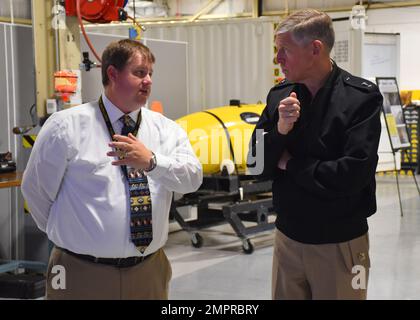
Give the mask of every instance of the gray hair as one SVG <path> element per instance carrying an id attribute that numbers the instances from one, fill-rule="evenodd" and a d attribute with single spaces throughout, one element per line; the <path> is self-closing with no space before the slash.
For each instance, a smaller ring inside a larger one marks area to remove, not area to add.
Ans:
<path id="1" fill-rule="evenodd" d="M 327 48 L 330 53 L 334 45 L 335 37 L 331 18 L 325 13 L 311 9 L 305 9 L 294 13 L 281 22 L 275 31 L 275 35 L 290 32 L 294 40 L 300 44 L 305 45 L 314 40 L 320 40 Z"/>

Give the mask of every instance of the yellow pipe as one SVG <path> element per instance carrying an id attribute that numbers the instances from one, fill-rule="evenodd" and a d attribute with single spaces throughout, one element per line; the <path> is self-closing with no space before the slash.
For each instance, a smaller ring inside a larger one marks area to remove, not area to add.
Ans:
<path id="1" fill-rule="evenodd" d="M 30 19 L 18 18 L 14 18 L 13 21 L 14 23 L 19 24 L 28 25 L 32 25 L 32 20 Z M 11 23 L 12 23 L 12 19 L 10 17 L 6 17 L 2 16 L 0 18 L 0 22 Z"/>
<path id="2" fill-rule="evenodd" d="M 141 19 L 141 24 L 147 26 L 162 26 L 177 25 L 181 24 L 183 25 L 196 24 L 202 22 L 216 21 L 229 20 L 236 19 L 251 18 L 251 14 L 245 13 L 239 13 L 241 14 L 229 15 L 204 15 L 199 19 L 191 23 L 186 17 L 180 18 L 175 19 L 177 20 L 155 18 L 153 19 Z M 85 25 L 85 29 L 94 28 L 109 27 L 110 24 L 94 24 L 90 23 Z M 133 24 L 126 22 L 115 22 L 110 25 L 121 26 L 130 26 Z"/>
<path id="3" fill-rule="evenodd" d="M 220 0 L 210 0 L 198 11 L 200 12 L 196 13 L 193 17 L 191 17 L 189 21 L 192 22 L 196 20 L 201 16 L 209 12 L 217 6 L 222 1 Z"/>
<path id="4" fill-rule="evenodd" d="M 258 0 L 254 0 L 252 4 L 252 17 L 254 18 L 258 18 L 258 2 L 259 2 Z"/>
<path id="5" fill-rule="evenodd" d="M 37 113 L 40 118 L 46 115 L 46 100 L 52 97 L 54 93 L 54 86 L 53 82 L 54 78 L 55 53 L 54 42 L 54 33 L 51 24 L 52 15 L 51 10 L 53 4 L 53 0 L 37 0 L 32 2 L 33 29 L 34 47 L 35 74 L 36 92 L 36 99 Z"/>

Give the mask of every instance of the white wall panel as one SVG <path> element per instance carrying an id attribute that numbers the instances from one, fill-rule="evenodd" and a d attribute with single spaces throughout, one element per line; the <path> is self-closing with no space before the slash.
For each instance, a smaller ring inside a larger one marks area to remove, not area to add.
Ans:
<path id="1" fill-rule="evenodd" d="M 0 0 L 0 16 L 3 17 L 10 17 L 13 15 L 14 18 L 19 18 L 30 19 L 31 17 L 31 0 Z M 40 0 L 36 0 L 34 1 L 38 1 Z"/>

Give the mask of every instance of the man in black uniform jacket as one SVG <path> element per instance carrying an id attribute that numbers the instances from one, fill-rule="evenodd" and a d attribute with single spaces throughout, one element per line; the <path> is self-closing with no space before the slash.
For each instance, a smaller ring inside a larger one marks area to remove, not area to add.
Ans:
<path id="1" fill-rule="evenodd" d="M 257 178 L 273 180 L 273 204 L 277 214 L 272 279 L 272 299 L 365 299 L 370 262 L 368 253 L 369 247 L 367 217 L 376 212 L 375 183 L 375 172 L 378 158 L 377 153 L 381 129 L 380 116 L 382 97 L 376 86 L 367 80 L 356 77 L 339 68 L 329 56 L 334 43 L 334 33 L 331 19 L 326 14 L 313 10 L 303 10 L 290 16 L 280 24 L 276 31 L 277 60 L 287 78 L 269 91 L 266 107 L 262 114 L 252 137 L 249 156 L 255 156 L 256 144 L 264 142 L 264 168 Z M 260 129 L 264 132 L 260 139 L 256 132 Z M 249 164 L 251 173 L 254 164 Z"/>

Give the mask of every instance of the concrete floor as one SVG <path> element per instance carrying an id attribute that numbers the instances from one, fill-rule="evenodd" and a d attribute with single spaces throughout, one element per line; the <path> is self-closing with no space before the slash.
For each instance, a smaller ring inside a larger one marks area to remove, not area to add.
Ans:
<path id="1" fill-rule="evenodd" d="M 190 246 L 190 236 L 173 223 L 167 244 L 165 249 L 172 264 L 173 276 L 170 288 L 170 299 L 271 299 L 271 275 L 273 234 L 270 232 L 253 237 L 252 242 L 255 248 L 254 254 L 248 255 L 242 253 L 242 245 L 229 225 L 225 225 L 200 231 L 204 239 L 204 247 L 197 249 Z M 368 299 L 420 299 L 420 198 L 412 177 L 400 177 L 404 217 L 400 218 L 400 212 L 395 177 L 377 177 L 377 194 L 378 212 L 369 219 L 370 231 L 370 246 L 371 266 L 368 290 Z"/>
<path id="2" fill-rule="evenodd" d="M 204 246 L 198 249 L 191 247 L 189 235 L 180 229 L 178 224 L 172 222 L 168 241 L 165 250 L 172 264 L 173 275 L 170 287 L 170 298 L 175 300 L 206 299 L 228 300 L 271 299 L 271 276 L 273 232 L 267 232 L 251 238 L 255 249 L 251 256 L 242 253 L 242 244 L 228 224 L 199 231 L 204 240 Z M 368 293 L 368 299 L 420 299 L 420 198 L 414 183 L 412 177 L 401 177 L 400 179 L 404 217 L 400 218 L 400 212 L 397 189 L 394 177 L 377 177 L 377 192 L 378 212 L 369 219 L 370 231 L 370 249 L 371 265 Z"/>

